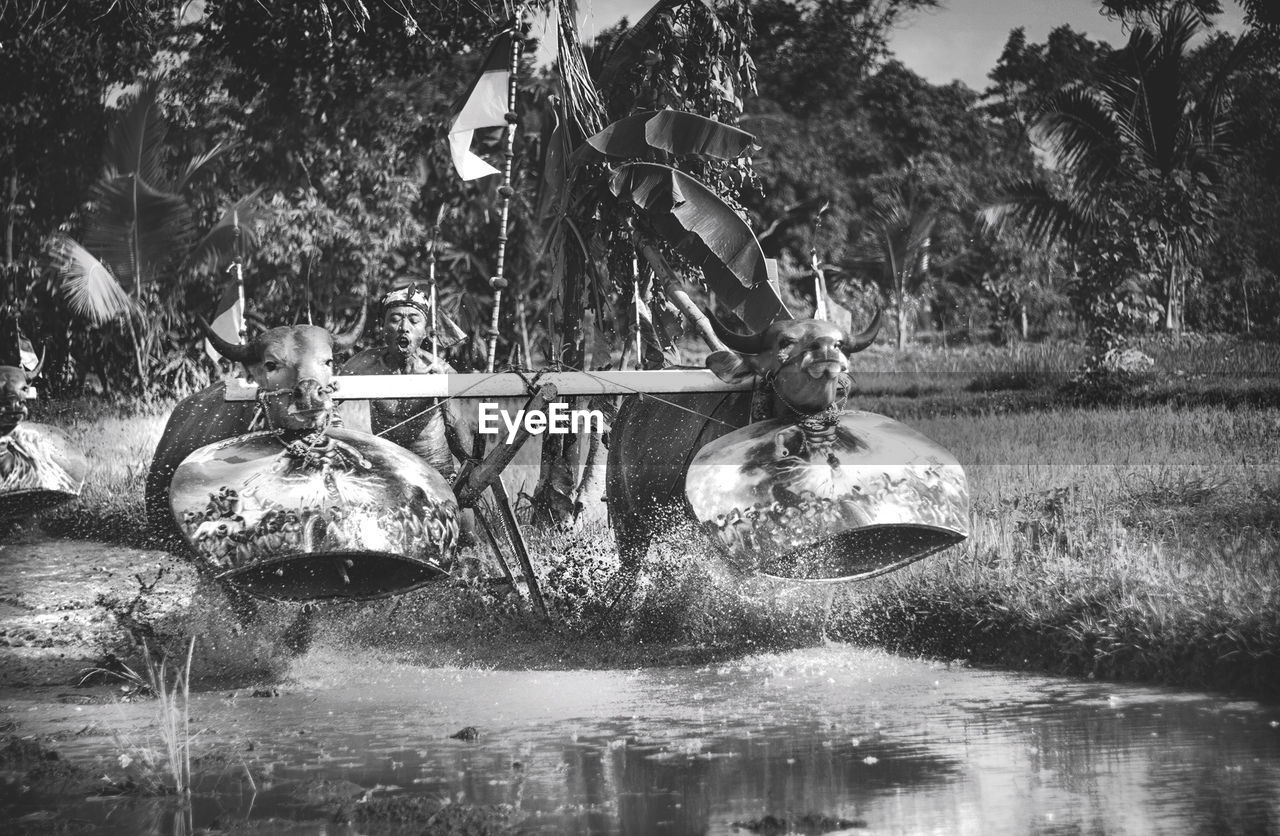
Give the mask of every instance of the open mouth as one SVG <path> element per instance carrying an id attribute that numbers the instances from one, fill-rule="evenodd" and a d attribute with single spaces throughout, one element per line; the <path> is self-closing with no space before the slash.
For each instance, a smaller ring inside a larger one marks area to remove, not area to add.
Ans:
<path id="1" fill-rule="evenodd" d="M 396 347 L 402 351 L 407 351 L 411 345 L 411 341 L 407 335 L 400 335 L 396 341 Z"/>

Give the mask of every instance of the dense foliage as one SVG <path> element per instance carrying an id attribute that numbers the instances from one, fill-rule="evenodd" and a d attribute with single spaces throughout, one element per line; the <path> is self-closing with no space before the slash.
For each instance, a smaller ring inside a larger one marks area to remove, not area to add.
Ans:
<path id="1" fill-rule="evenodd" d="M 928 82 L 892 57 L 890 32 L 934 0 L 827 0 L 693 3 L 665 0 L 634 26 L 624 22 L 577 52 L 573 4 L 547 32 L 562 43 L 559 65 L 535 70 L 529 43 L 522 73 L 506 275 L 517 285 L 504 307 L 499 357 L 613 363 L 640 318 L 649 352 L 668 345 L 679 324 L 658 294 L 642 317 L 631 306 L 634 225 L 645 220 L 609 185 L 618 162 L 582 164 L 567 182 L 550 177 L 558 160 L 606 125 L 638 112 L 671 107 L 751 130 L 760 146 L 746 158 L 669 154 L 664 160 L 700 180 L 751 221 L 767 254 L 781 260 L 785 296 L 800 312 L 813 303 L 813 264 L 821 265 L 836 299 L 862 313 L 889 306 L 902 345 L 918 330 L 939 330 L 954 339 L 1016 338 L 1081 325 L 1131 331 L 1164 327 L 1273 333 L 1280 327 L 1280 252 L 1270 216 L 1280 191 L 1276 122 L 1280 101 L 1275 23 L 1266 3 L 1243 2 L 1251 40 L 1248 61 L 1228 34 L 1160 40 L 1167 20 L 1212 20 L 1218 2 L 1104 2 L 1100 12 L 1122 17 L 1150 49 L 1171 45 L 1172 82 L 1155 86 L 1132 65 L 1140 39 L 1115 48 L 1060 26 L 1039 44 L 1014 28 L 985 90 Z M 490 37 L 508 19 L 503 3 L 469 0 L 443 14 L 422 3 L 276 5 L 247 0 L 209 0 L 205 4 L 79 2 L 1 6 L 0 113 L 5 247 L 0 302 L 19 313 L 26 333 L 50 348 L 49 386 L 77 392 L 88 383 L 132 392 L 181 392 L 216 372 L 200 349 L 191 315 L 211 313 L 230 260 L 229 209 L 237 207 L 251 320 L 272 324 L 303 320 L 347 326 L 368 300 L 395 283 L 425 279 L 433 250 L 445 308 L 475 337 L 454 361 L 476 365 L 488 318 L 500 202 L 492 178 L 464 184 L 454 175 L 444 142 L 452 105 L 471 79 Z M 1092 181 L 1046 154 L 1046 113 L 1076 119 L 1071 103 L 1087 103 L 1118 132 L 1116 176 Z M 1000 232 L 980 222 L 984 209 L 1028 195 L 1028 184 L 1060 208 L 1085 190 L 1095 223 L 1051 228 L 1008 222 Z M 80 243 L 131 300 L 131 312 L 86 318 L 85 296 L 68 295 L 65 241 Z M 119 164 L 120 126 L 149 89 L 157 102 L 141 144 L 151 156 L 147 172 Z M 1160 109 L 1172 140 L 1138 136 L 1126 118 Z M 135 181 L 159 194 L 152 206 L 110 200 Z M 1145 103 L 1135 110 L 1123 95 L 1125 79 L 1140 79 Z M 661 248 L 683 276 L 697 276 L 666 241 Z M 134 231 L 132 249 L 111 242 L 111 225 Z M 155 254 L 135 264 L 146 231 Z M 497 131 L 479 140 L 492 159 Z"/>

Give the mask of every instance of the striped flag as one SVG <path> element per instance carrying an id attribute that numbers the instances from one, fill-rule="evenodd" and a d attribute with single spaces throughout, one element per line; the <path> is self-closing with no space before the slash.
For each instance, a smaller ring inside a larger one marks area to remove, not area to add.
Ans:
<path id="1" fill-rule="evenodd" d="M 224 287 L 215 312 L 215 316 L 211 324 L 211 329 L 217 334 L 228 341 L 237 344 L 241 343 L 241 332 L 244 327 L 244 317 L 243 302 L 237 282 L 228 282 Z M 222 358 L 207 338 L 205 344 L 205 351 L 216 364 Z"/>
<path id="2" fill-rule="evenodd" d="M 504 126 L 508 105 L 508 91 L 512 45 L 512 32 L 508 30 L 498 35 L 491 45 L 480 74 L 460 100 L 449 134 L 450 153 L 459 176 L 466 181 L 500 173 L 497 169 L 475 154 L 470 149 L 475 129 Z"/>

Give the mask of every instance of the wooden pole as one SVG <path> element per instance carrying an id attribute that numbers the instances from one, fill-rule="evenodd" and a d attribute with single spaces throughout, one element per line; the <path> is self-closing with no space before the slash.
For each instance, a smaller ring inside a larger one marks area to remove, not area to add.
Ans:
<path id="1" fill-rule="evenodd" d="M 241 231 L 237 209 L 233 208 L 233 266 L 236 278 L 238 307 L 240 316 L 239 339 L 242 344 L 247 343 L 247 327 L 244 286 L 241 250 Z"/>
<path id="2" fill-rule="evenodd" d="M 513 29 L 511 59 L 508 87 L 508 105 L 503 177 L 499 192 L 502 198 L 497 260 L 495 274 L 490 281 L 494 296 L 488 335 L 487 371 L 493 372 L 495 368 L 502 296 L 508 282 L 505 276 L 505 263 L 510 205 L 513 189 L 511 185 L 517 120 L 516 105 L 518 72 L 522 47 L 521 23 L 518 17 Z"/>
<path id="3" fill-rule="evenodd" d="M 468 399 L 520 397 L 528 394 L 528 378 L 512 372 L 491 374 L 485 373 L 414 375 L 345 375 L 334 379 L 338 386 L 334 393 L 336 400 L 458 398 Z M 714 393 L 751 391 L 752 382 L 726 383 L 706 368 L 682 370 L 551 372 L 540 375 L 539 382 L 553 383 L 560 397 L 628 394 L 697 393 Z M 242 379 L 232 378 L 227 381 L 225 400 L 231 402 L 256 400 L 258 388 Z"/>

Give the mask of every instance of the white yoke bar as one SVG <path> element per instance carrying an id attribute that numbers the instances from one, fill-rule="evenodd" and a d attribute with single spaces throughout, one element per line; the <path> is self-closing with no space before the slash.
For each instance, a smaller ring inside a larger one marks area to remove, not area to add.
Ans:
<path id="1" fill-rule="evenodd" d="M 513 373 L 471 373 L 465 374 L 353 375 L 334 377 L 337 387 L 332 396 L 337 400 L 361 400 L 388 398 L 441 398 L 456 397 L 475 398 L 518 397 L 530 394 L 528 382 L 534 380 L 532 373 L 525 378 Z M 552 383 L 560 396 L 649 393 L 656 394 L 744 392 L 752 390 L 753 382 L 725 383 L 709 370 L 653 370 L 642 371 L 547 372 L 537 378 L 537 384 Z M 252 401 L 256 399 L 257 387 L 239 378 L 228 380 L 224 401 Z"/>

